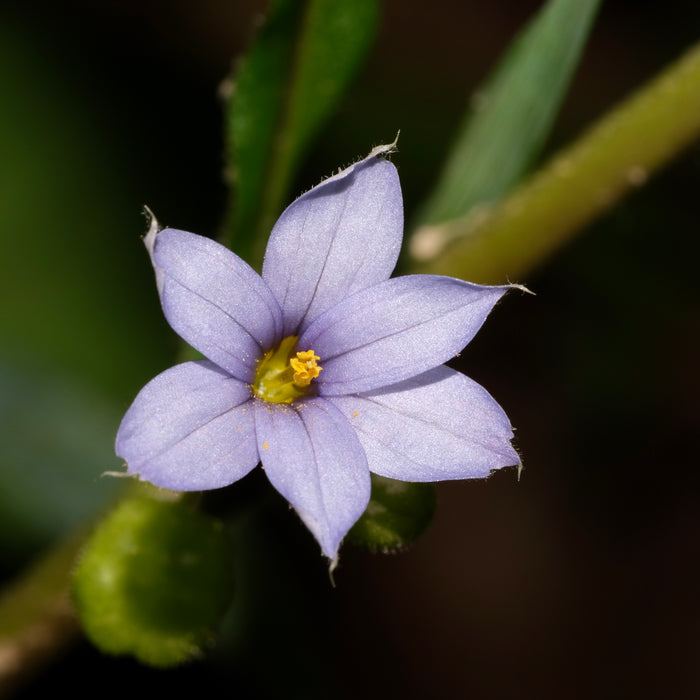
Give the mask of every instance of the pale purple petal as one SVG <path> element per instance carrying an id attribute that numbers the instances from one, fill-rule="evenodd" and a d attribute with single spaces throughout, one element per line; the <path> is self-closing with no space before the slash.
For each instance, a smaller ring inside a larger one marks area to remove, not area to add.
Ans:
<path id="1" fill-rule="evenodd" d="M 297 335 L 318 315 L 353 293 L 389 278 L 397 260 L 401 244 L 403 224 L 402 197 L 397 173 L 393 164 L 375 155 L 388 149 L 383 146 L 368 157 L 316 186 L 292 203 L 283 213 L 273 228 L 268 244 L 263 267 L 263 278 L 277 298 L 284 314 L 284 335 Z"/>
<path id="2" fill-rule="evenodd" d="M 251 267 L 228 249 L 212 240 L 190 233 L 173 229 L 166 229 L 157 234 L 152 257 L 156 271 L 162 278 L 161 300 L 165 315 L 172 328 L 186 341 L 208 358 L 237 378 L 247 382 L 253 381 L 256 363 L 264 351 L 281 340 L 282 320 L 280 309 L 273 295 L 259 276 Z"/>
<path id="3" fill-rule="evenodd" d="M 116 453 L 127 462 L 129 474 L 138 474 L 140 478 L 161 487 L 181 491 L 203 490 L 223 487 L 245 476 L 259 461 L 255 436 L 254 413 L 249 386 L 229 375 L 208 360 L 181 364 L 167 370 L 156 377 L 141 390 L 123 419 L 116 440 Z"/>
<path id="4" fill-rule="evenodd" d="M 368 391 L 396 383 L 440 365 L 454 356 L 472 339 L 495 304 L 510 287 L 506 286 L 486 287 L 447 277 L 427 275 L 414 275 L 391 279 L 353 295 L 319 317 L 300 337 L 298 347 L 304 350 L 311 349 L 321 358 L 319 364 L 324 368 L 317 382 L 321 395 L 340 395 Z"/>
<path id="5" fill-rule="evenodd" d="M 335 558 L 341 541 L 347 532 L 365 510 L 370 497 L 370 479 L 365 456 L 357 437 L 346 419 L 338 409 L 323 399 L 317 398 L 300 402 L 294 405 L 265 403 L 261 401 L 255 402 L 256 429 L 259 452 L 265 472 L 271 483 L 294 508 L 318 541 L 324 554 L 331 559 Z"/>
<path id="6" fill-rule="evenodd" d="M 355 430 L 365 451 L 370 471 L 385 477 L 406 481 L 431 481 L 485 477 L 492 470 L 519 463 L 519 458 L 511 444 L 513 433 L 507 415 L 485 389 L 464 375 L 442 365 L 417 377 L 378 391 L 352 396 L 333 397 L 328 399 L 343 412 Z"/>

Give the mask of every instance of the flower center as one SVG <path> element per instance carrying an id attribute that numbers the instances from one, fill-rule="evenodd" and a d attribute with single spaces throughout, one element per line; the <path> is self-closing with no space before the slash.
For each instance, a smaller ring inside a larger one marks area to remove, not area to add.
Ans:
<path id="1" fill-rule="evenodd" d="M 253 384 L 253 389 L 256 395 L 266 401 L 276 403 L 289 403 L 299 397 L 309 393 L 311 381 L 318 376 L 322 368 L 316 362 L 321 359 L 312 350 L 294 352 L 297 340 L 297 336 L 289 336 L 282 341 L 279 346 L 268 351 L 260 361 Z"/>

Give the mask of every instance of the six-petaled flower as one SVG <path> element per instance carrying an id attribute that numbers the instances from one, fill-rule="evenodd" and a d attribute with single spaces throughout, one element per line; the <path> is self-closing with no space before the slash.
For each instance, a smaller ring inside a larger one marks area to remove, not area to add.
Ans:
<path id="1" fill-rule="evenodd" d="M 128 472 L 161 487 L 182 491 L 213 489 L 233 484 L 261 462 L 269 481 L 287 499 L 316 538 L 326 556 L 335 560 L 341 540 L 365 509 L 370 497 L 370 472 L 404 481 L 433 481 L 487 476 L 491 470 L 520 462 L 511 444 L 512 430 L 504 411 L 481 386 L 444 364 L 471 340 L 508 286 L 482 286 L 443 276 L 413 275 L 389 279 L 400 251 L 403 225 L 402 199 L 396 168 L 383 157 L 389 147 L 379 147 L 365 158 L 307 192 L 285 210 L 271 232 L 261 276 L 227 248 L 209 239 L 183 231 L 153 227 L 146 238 L 165 315 L 172 328 L 207 359 L 181 364 L 163 372 L 143 388 L 121 422 L 115 451 L 127 462 Z"/>

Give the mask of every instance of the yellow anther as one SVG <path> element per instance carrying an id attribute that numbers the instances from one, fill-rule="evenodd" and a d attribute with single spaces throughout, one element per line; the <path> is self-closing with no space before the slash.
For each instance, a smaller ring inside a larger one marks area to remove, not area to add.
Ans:
<path id="1" fill-rule="evenodd" d="M 290 365 L 294 371 L 293 382 L 300 387 L 304 387 L 309 385 L 312 379 L 318 377 L 320 372 L 323 368 L 316 364 L 320 357 L 316 355 L 313 350 L 296 352 L 296 358 L 290 358 Z"/>
<path id="2" fill-rule="evenodd" d="M 302 396 L 309 394 L 312 390 L 311 381 L 318 376 L 322 368 L 316 362 L 321 358 L 315 354 L 313 350 L 294 352 L 297 340 L 297 336 L 288 336 L 275 348 L 269 350 L 260 361 L 252 387 L 256 395 L 265 401 L 275 403 L 289 403 Z"/>

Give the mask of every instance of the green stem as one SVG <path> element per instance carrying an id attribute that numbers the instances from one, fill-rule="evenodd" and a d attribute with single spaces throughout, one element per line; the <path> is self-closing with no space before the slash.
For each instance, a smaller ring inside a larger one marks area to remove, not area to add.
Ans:
<path id="1" fill-rule="evenodd" d="M 35 672 L 48 664 L 81 635 L 81 630 L 70 601 L 71 578 L 78 555 L 92 533 L 93 522 L 66 537 L 0 594 L 0 698 L 7 697 L 18 686 Z M 147 496 L 159 500 L 167 500 L 187 498 L 195 504 L 199 497 L 198 493 L 184 494 L 156 488 L 145 482 L 128 480 L 122 493 L 115 501 L 112 508 L 129 499 Z"/>
<path id="2" fill-rule="evenodd" d="M 595 125 L 571 146 L 554 157 L 547 165 L 500 203 L 489 209 L 475 208 L 467 217 L 444 224 L 419 228 L 410 243 L 415 267 L 422 272 L 450 275 L 484 283 L 518 280 L 563 245 L 586 224 L 609 208 L 630 190 L 643 184 L 652 172 L 664 165 L 700 134 L 700 45 L 696 45 L 679 60 Z"/>
<path id="3" fill-rule="evenodd" d="M 0 697 L 5 697 L 36 669 L 48 663 L 63 648 L 79 636 L 79 626 L 73 615 L 68 594 L 70 574 L 85 534 L 81 533 L 62 542 L 9 587 L 0 598 Z"/>

